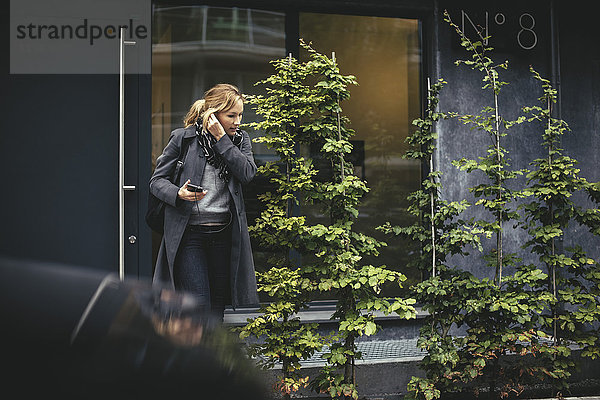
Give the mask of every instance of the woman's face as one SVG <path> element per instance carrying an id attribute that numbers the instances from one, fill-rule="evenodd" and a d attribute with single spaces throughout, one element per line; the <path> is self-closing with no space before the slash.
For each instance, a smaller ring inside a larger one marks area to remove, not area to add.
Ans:
<path id="1" fill-rule="evenodd" d="M 238 99 L 234 106 L 227 110 L 216 113 L 216 117 L 228 135 L 233 136 L 239 127 L 241 123 L 243 111 L 243 101 L 240 99 Z"/>

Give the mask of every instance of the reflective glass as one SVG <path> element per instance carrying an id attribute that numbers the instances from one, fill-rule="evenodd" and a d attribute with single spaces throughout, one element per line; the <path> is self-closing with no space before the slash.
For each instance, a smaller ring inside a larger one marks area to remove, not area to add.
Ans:
<path id="1" fill-rule="evenodd" d="M 356 75 L 359 85 L 350 88 L 351 98 L 342 105 L 344 114 L 351 120 L 351 128 L 356 131 L 353 140 L 354 150 L 350 158 L 357 175 L 365 179 L 371 191 L 363 199 L 356 225 L 357 230 L 389 243 L 377 259 L 364 261 L 376 265 L 384 264 L 407 275 L 412 282 L 420 279 L 418 271 L 406 270 L 408 258 L 419 249 L 404 240 L 383 235 L 374 228 L 388 221 L 395 225 L 409 225 L 415 221 L 407 212 L 407 195 L 420 187 L 420 163 L 402 158 L 408 148 L 404 139 L 414 131 L 412 120 L 419 117 L 421 112 L 420 82 L 421 58 L 418 20 L 412 19 L 306 13 L 300 13 L 300 37 L 311 43 L 318 52 L 331 56 L 333 51 L 342 73 Z M 313 222 L 327 223 L 328 219 L 315 208 L 303 207 L 298 213 L 308 214 Z"/>
<path id="2" fill-rule="evenodd" d="M 152 169 L 154 169 L 156 158 L 160 155 L 168 140 L 171 131 L 184 125 L 182 121 L 192 103 L 203 96 L 204 92 L 217 83 L 229 83 L 237 85 L 244 94 L 258 94 L 262 89 L 253 85 L 272 74 L 274 69 L 268 62 L 285 56 L 285 15 L 277 12 L 248 9 L 201 6 L 170 6 L 155 4 L 153 12 L 152 93 Z M 249 224 L 253 223 L 260 210 L 257 194 L 266 191 L 267 181 L 259 176 L 244 189 Z M 256 163 L 260 165 L 273 158 L 273 153 L 263 145 L 254 143 L 253 148 Z M 243 123 L 255 121 L 257 117 L 251 107 L 245 107 Z M 159 238 L 155 234 L 153 246 L 155 260 Z M 259 133 L 249 130 L 251 138 L 256 137 Z"/>

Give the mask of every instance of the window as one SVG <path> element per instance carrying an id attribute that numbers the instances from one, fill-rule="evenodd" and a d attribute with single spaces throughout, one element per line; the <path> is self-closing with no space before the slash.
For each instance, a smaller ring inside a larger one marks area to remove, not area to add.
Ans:
<path id="1" fill-rule="evenodd" d="M 285 56 L 284 13 L 246 9 L 199 6 L 176 6 L 162 7 L 156 4 L 153 15 L 152 86 L 153 163 L 165 146 L 171 130 L 181 126 L 183 118 L 194 101 L 202 97 L 204 92 L 216 83 L 225 82 L 234 84 L 247 94 L 256 93 L 255 82 L 270 75 L 273 70 L 268 61 Z M 254 121 L 256 117 L 248 107 L 244 114 L 244 122 Z M 254 148 L 257 157 L 261 157 L 263 148 Z"/>
<path id="2" fill-rule="evenodd" d="M 365 260 L 377 265 L 384 264 L 405 274 L 413 281 L 420 279 L 417 271 L 407 271 L 404 267 L 411 254 L 419 249 L 397 238 L 382 235 L 374 229 L 388 220 L 391 224 L 407 225 L 415 221 L 406 213 L 406 196 L 420 186 L 420 163 L 401 158 L 407 148 L 405 138 L 413 131 L 412 120 L 420 116 L 421 110 L 420 86 L 421 52 L 418 20 L 410 19 L 309 13 L 299 13 L 299 36 L 325 54 L 335 51 L 342 73 L 356 75 L 360 85 L 351 89 L 351 99 L 343 105 L 345 114 L 349 117 L 356 132 L 352 160 L 358 175 L 366 180 L 371 191 L 363 198 L 357 229 L 389 243 L 377 260 Z M 180 126 L 189 106 L 209 88 L 219 82 L 234 83 L 246 94 L 258 93 L 264 89 L 253 85 L 275 72 L 269 61 L 286 56 L 285 39 L 285 14 L 280 12 L 236 8 L 201 6 L 162 6 L 155 3 L 153 15 L 152 104 L 152 166 L 165 145 L 172 130 Z M 262 206 L 256 196 L 268 189 L 267 179 L 258 176 L 245 190 L 245 195 L 249 225 L 259 214 Z M 262 145 L 254 143 L 253 148 L 258 166 L 275 158 L 274 154 Z M 296 212 L 308 215 L 311 222 L 327 222 L 315 208 L 303 207 Z M 254 246 L 257 270 L 266 264 L 260 261 L 267 255 Z M 244 122 L 256 121 L 257 117 L 249 106 L 244 111 Z M 154 250 L 156 258 L 159 238 L 155 234 Z M 259 132 L 249 132 L 255 138 Z"/>
<path id="3" fill-rule="evenodd" d="M 389 243 L 376 260 L 364 260 L 375 265 L 384 264 L 407 275 L 412 282 L 420 279 L 419 271 L 407 271 L 404 267 L 409 257 L 420 250 L 406 241 L 381 234 L 374 229 L 387 221 L 395 225 L 409 225 L 415 221 L 406 211 L 408 194 L 420 187 L 421 175 L 421 166 L 419 162 L 401 158 L 408 148 L 405 140 L 413 131 L 412 120 L 421 116 L 420 74 L 421 68 L 421 58 L 418 20 L 410 19 L 307 13 L 301 13 L 299 23 L 300 37 L 311 43 L 318 52 L 329 55 L 333 50 L 342 73 L 356 75 L 359 85 L 351 88 L 351 98 L 342 105 L 345 115 L 351 120 L 351 128 L 355 130 L 352 159 L 357 174 L 367 181 L 370 191 L 363 199 L 355 229 Z M 306 207 L 299 212 L 309 215 L 312 222 L 327 222 L 326 217 L 318 214 L 317 210 Z"/>

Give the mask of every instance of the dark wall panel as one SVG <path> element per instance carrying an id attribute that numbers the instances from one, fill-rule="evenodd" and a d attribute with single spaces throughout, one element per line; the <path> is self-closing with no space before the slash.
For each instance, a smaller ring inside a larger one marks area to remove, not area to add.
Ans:
<path id="1" fill-rule="evenodd" d="M 80 75 L 7 75 L 5 66 L 2 81 L 3 95 L 0 102 L 4 117 L 1 122 L 0 146 L 4 153 L 0 160 L 0 169 L 5 172 L 0 220 L 2 224 L 2 239 L 0 243 L 0 253 L 4 255 L 78 264 L 103 268 L 118 266 L 118 94 L 119 84 L 117 75 L 96 76 Z"/>
<path id="2" fill-rule="evenodd" d="M 46 261 L 99 268 L 117 273 L 119 266 L 118 176 L 119 140 L 119 76 L 115 74 L 97 75 L 86 74 L 72 75 L 56 75 L 9 74 L 9 58 L 5 57 L 0 64 L 0 106 L 2 111 L 0 144 L 3 154 L 0 158 L 0 168 L 4 171 L 0 217 L 0 256 Z M 126 185 L 135 185 L 139 190 L 126 193 L 126 235 L 135 234 L 137 242 L 126 247 L 126 274 L 151 274 L 150 232 L 143 224 L 150 168 L 150 114 L 151 80 L 149 75 L 127 75 L 125 87 Z M 0 17 L 4 34 L 0 46 L 4 53 L 10 55 L 10 15 L 7 3 Z"/>
<path id="3" fill-rule="evenodd" d="M 565 153 L 579 161 L 578 166 L 581 170 L 581 175 L 590 181 L 600 181 L 600 47 L 597 42 L 597 16 L 588 9 L 590 2 L 580 1 L 560 1 L 557 11 L 559 18 L 559 48 L 561 59 L 560 67 L 561 75 L 561 116 L 570 126 L 571 132 L 564 137 L 563 146 Z M 594 250 L 589 255 L 598 259 L 600 255 L 600 244 L 598 238 L 593 236 L 586 229 L 573 225 L 565 239 L 564 246 L 582 245 L 586 249 Z M 577 198 L 580 203 L 589 205 L 584 195 Z"/>
<path id="4" fill-rule="evenodd" d="M 441 94 L 440 109 L 446 111 L 453 111 L 463 114 L 479 114 L 484 106 L 493 106 L 494 98 L 489 90 L 483 90 L 482 74 L 465 65 L 455 66 L 455 60 L 470 60 L 472 55 L 461 46 L 458 34 L 443 18 L 444 9 L 448 11 L 453 22 L 462 27 L 470 38 L 477 40 L 474 26 L 485 29 L 490 37 L 488 45 L 494 48 L 488 55 L 498 64 L 508 60 L 508 70 L 500 70 L 500 80 L 510 83 L 501 90 L 499 98 L 499 110 L 503 119 L 512 120 L 522 115 L 521 107 L 535 104 L 541 93 L 540 85 L 530 75 L 529 68 L 531 64 L 543 77 L 552 78 L 550 12 L 547 1 L 526 2 L 516 1 L 492 2 L 460 1 L 440 1 L 438 5 L 437 61 L 434 78 L 442 78 L 448 82 Z M 473 130 L 454 119 L 440 122 L 436 168 L 443 172 L 443 198 L 457 201 L 465 198 L 474 203 L 474 199 L 467 189 L 486 180 L 482 173 L 476 172 L 468 174 L 452 166 L 451 162 L 462 158 L 475 159 L 486 155 L 487 148 L 491 141 L 488 134 Z M 529 124 L 514 127 L 501 143 L 508 151 L 514 169 L 526 168 L 532 160 L 539 157 L 543 151 L 540 147 L 542 127 Z M 514 230 L 507 224 L 504 239 L 504 252 L 521 252 L 520 247 L 526 240 L 525 231 Z M 469 260 L 454 260 L 459 264 L 481 276 L 493 276 L 493 270 L 485 267 L 480 254 L 475 251 Z M 495 239 L 483 243 L 486 252 L 495 247 Z M 473 208 L 466 214 L 479 218 L 484 217 Z M 529 31 L 533 24 L 533 32 Z"/>

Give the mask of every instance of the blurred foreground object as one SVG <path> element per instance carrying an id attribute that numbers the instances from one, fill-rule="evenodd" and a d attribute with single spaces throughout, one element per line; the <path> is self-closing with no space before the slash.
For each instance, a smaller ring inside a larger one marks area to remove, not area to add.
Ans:
<path id="1" fill-rule="evenodd" d="M 0 302 L 2 309 L 2 360 L 5 372 L 2 378 L 3 389 L 21 399 L 49 396 L 62 399 L 160 399 L 188 397 L 198 399 L 266 399 L 266 392 L 253 364 L 246 358 L 240 343 L 190 295 L 165 289 L 153 288 L 149 281 L 133 280 L 120 281 L 116 275 L 89 269 L 14 260 L 0 259 Z"/>

